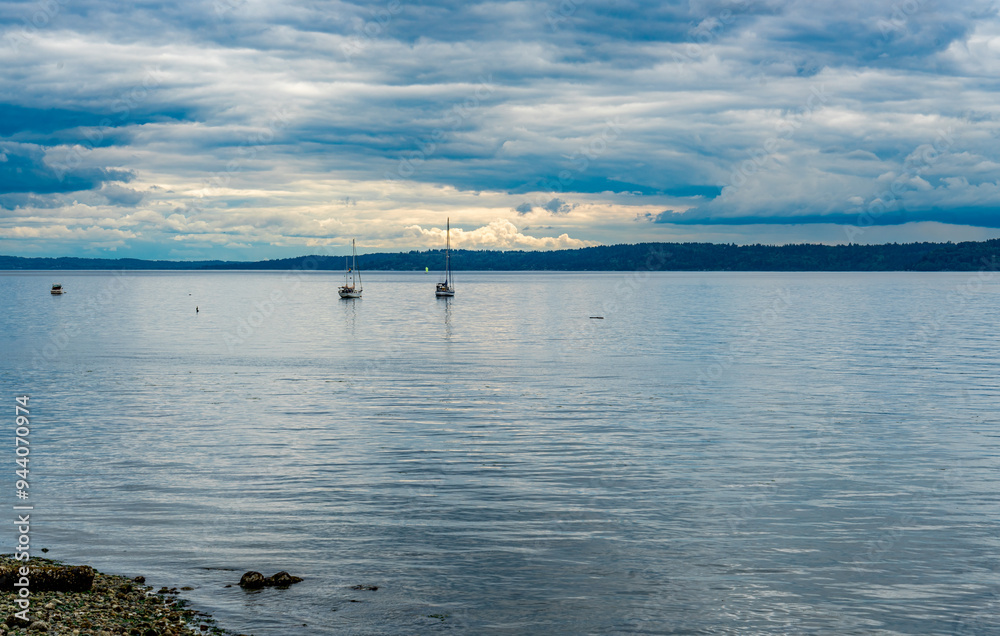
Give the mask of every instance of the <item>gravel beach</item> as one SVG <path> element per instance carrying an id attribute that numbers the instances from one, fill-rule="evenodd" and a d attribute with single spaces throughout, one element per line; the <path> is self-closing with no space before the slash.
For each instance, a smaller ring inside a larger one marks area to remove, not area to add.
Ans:
<path id="1" fill-rule="evenodd" d="M 140 576 L 132 580 L 124 576 L 106 575 L 86 566 L 68 566 L 48 559 L 34 558 L 27 562 L 15 561 L 11 556 L 0 556 L 0 636 L 55 634 L 62 636 L 188 636 L 192 634 L 229 634 L 216 626 L 210 616 L 184 607 L 185 602 L 177 597 L 179 590 L 162 588 L 155 594 Z M 29 569 L 30 606 L 27 623 L 15 615 L 23 609 L 16 604 L 19 597 L 15 584 L 19 577 L 18 570 L 26 565 Z"/>

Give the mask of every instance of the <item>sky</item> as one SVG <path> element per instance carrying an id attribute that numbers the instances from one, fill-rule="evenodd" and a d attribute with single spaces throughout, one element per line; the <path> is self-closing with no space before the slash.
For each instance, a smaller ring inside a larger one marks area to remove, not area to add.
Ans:
<path id="1" fill-rule="evenodd" d="M 471 249 L 554 249 L 653 241 L 788 244 L 983 240 L 1000 236 L 1000 21 L 997 2 L 742 0 L 593 2 L 589 0 L 381 2 L 219 0 L 121 3 L 102 0 L 39 0 L 0 3 L 0 255 L 255 260 L 311 254 L 344 254 L 356 238 L 359 253 L 440 248 L 450 218 L 452 247 Z"/>

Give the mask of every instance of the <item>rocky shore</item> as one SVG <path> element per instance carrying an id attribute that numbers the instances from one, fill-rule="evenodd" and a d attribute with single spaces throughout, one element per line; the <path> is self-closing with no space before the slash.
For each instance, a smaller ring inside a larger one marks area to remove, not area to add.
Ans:
<path id="1" fill-rule="evenodd" d="M 40 634 L 67 636 L 187 636 L 193 634 L 229 634 L 215 626 L 210 616 L 186 608 L 184 601 L 177 598 L 178 590 L 162 588 L 155 594 L 141 576 L 134 579 L 100 573 L 87 566 L 69 566 L 47 559 L 33 558 L 28 562 L 16 561 L 9 556 L 0 556 L 0 636 L 36 636 Z M 29 576 L 30 604 L 27 622 L 17 615 L 23 608 L 18 605 L 18 591 L 19 569 L 26 565 L 32 571 Z"/>

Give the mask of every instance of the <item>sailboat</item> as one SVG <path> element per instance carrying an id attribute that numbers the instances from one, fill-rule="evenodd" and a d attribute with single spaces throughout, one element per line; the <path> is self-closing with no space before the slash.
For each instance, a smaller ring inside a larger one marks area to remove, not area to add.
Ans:
<path id="1" fill-rule="evenodd" d="M 455 294 L 450 264 L 450 219 L 449 217 L 446 233 L 447 239 L 445 276 L 443 282 L 437 284 L 435 293 L 437 297 L 453 297 Z"/>
<path id="2" fill-rule="evenodd" d="M 345 284 L 339 287 L 338 291 L 340 298 L 360 298 L 362 293 L 361 276 L 356 265 L 356 253 L 355 240 L 352 238 L 352 262 L 350 266 L 347 265 L 345 256 Z"/>

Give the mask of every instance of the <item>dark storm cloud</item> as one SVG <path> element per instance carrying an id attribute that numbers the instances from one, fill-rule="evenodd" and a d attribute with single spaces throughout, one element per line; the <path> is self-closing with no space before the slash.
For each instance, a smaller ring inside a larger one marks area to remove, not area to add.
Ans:
<path id="1" fill-rule="evenodd" d="M 111 107 L 101 112 L 82 111 L 59 108 L 34 108 L 8 103 L 0 103 L 0 139 L 18 142 L 25 142 L 48 146 L 80 144 L 90 147 L 102 147 L 127 144 L 132 141 L 131 126 L 153 123 L 165 123 L 192 119 L 190 113 L 159 104 L 150 112 L 133 111 L 124 100 L 116 100 Z"/>
<path id="2" fill-rule="evenodd" d="M 936 209 L 920 210 L 887 210 L 878 214 L 861 212 L 853 214 L 838 213 L 803 215 L 792 214 L 718 217 L 708 216 L 688 215 L 667 211 L 655 216 L 653 222 L 680 225 L 728 225 L 825 224 L 848 225 L 861 227 L 902 225 L 900 224 L 929 221 L 959 225 L 967 225 L 992 228 L 1000 228 L 1000 207 L 984 207 L 978 208 Z"/>
<path id="3" fill-rule="evenodd" d="M 540 206 L 551 214 L 564 214 L 568 212 L 572 209 L 572 206 L 558 198 L 554 198 Z"/>
<path id="4" fill-rule="evenodd" d="M 133 178 L 133 173 L 127 170 L 76 166 L 70 163 L 50 162 L 46 160 L 44 149 L 40 146 L 10 142 L 0 142 L 0 194 L 23 193 L 42 194 L 65 193 L 98 188 L 110 181 L 126 182 Z"/>

